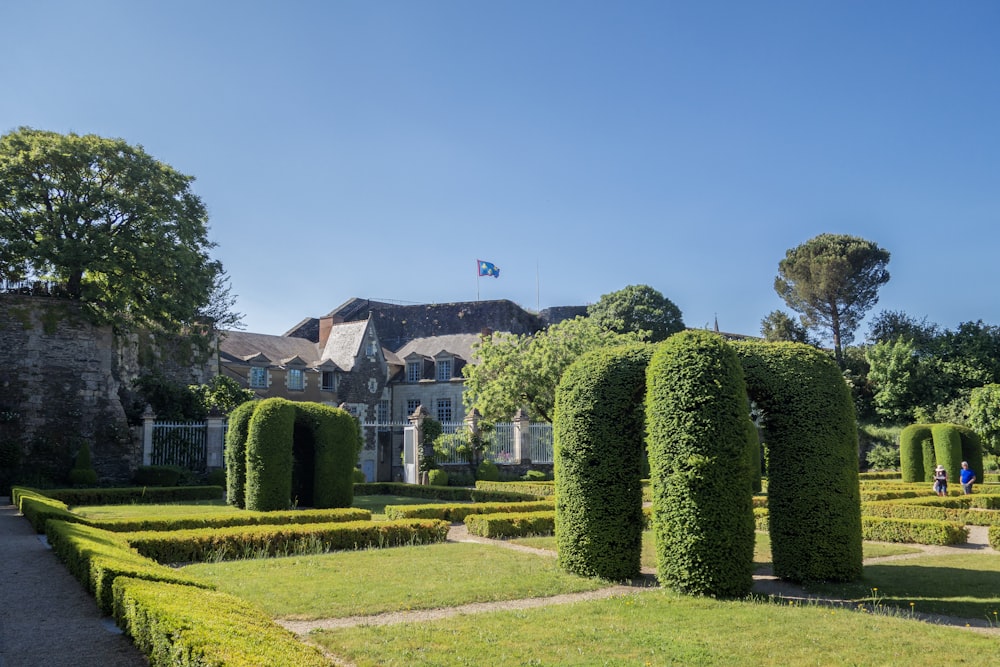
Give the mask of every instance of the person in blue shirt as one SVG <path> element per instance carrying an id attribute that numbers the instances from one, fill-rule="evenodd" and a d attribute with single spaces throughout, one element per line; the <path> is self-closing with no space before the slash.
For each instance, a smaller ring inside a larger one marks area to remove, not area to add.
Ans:
<path id="1" fill-rule="evenodd" d="M 975 473 L 969 467 L 967 462 L 963 461 L 961 464 L 962 468 L 960 474 L 960 481 L 964 494 L 971 494 L 973 484 L 976 480 Z"/>

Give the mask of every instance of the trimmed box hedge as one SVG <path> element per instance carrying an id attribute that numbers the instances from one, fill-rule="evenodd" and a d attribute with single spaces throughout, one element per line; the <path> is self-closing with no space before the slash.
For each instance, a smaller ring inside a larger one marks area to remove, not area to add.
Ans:
<path id="1" fill-rule="evenodd" d="M 533 512 L 496 514 L 478 514 L 470 515 L 465 518 L 465 523 L 470 534 L 495 539 L 499 538 L 518 537 L 533 535 L 552 535 L 555 531 L 555 510 Z"/>
<path id="2" fill-rule="evenodd" d="M 277 625 L 261 610 L 249 603 L 224 593 L 202 590 L 189 586 L 119 577 L 114 584 L 114 616 L 117 624 L 149 658 L 152 667 L 226 666 L 230 667 L 329 667 L 330 661 L 316 648 L 302 642 L 291 632 Z"/>
<path id="3" fill-rule="evenodd" d="M 988 541 L 990 546 L 995 550 L 1000 551 L 1000 526 L 990 526 L 988 532 Z"/>
<path id="4" fill-rule="evenodd" d="M 111 615 L 113 607 L 112 585 L 115 579 L 122 576 L 132 577 L 141 579 L 179 583 L 206 588 L 215 588 L 210 584 L 200 582 L 141 555 L 131 548 L 124 536 L 84 525 L 57 520 L 47 522 L 47 539 L 57 557 L 63 562 L 69 571 L 94 597 L 102 613 Z"/>
<path id="5" fill-rule="evenodd" d="M 396 482 L 376 482 L 354 484 L 354 495 L 395 495 L 446 501 L 501 502 L 533 501 L 538 499 L 535 495 L 512 491 L 499 491 L 488 489 L 471 489 L 463 487 L 449 487 L 418 485 Z"/>
<path id="6" fill-rule="evenodd" d="M 526 481 L 506 482 L 498 482 L 479 480 L 474 484 L 477 489 L 493 491 L 510 492 L 512 491 L 542 497 L 555 496 L 555 481 L 524 482 Z"/>
<path id="7" fill-rule="evenodd" d="M 366 521 L 371 519 L 371 511 L 359 508 L 337 508 L 320 510 L 300 510 L 276 512 L 254 512 L 243 510 L 234 510 L 232 514 L 216 515 L 200 515 L 161 517 L 143 517 L 94 520 L 78 517 L 80 522 L 114 532 L 164 531 L 258 525 L 276 525 L 343 522 L 354 521 Z"/>
<path id="8" fill-rule="evenodd" d="M 871 541 L 910 543 L 945 546 L 968 543 L 968 531 L 963 524 L 937 520 L 917 519 L 897 519 L 862 516 L 863 539 Z"/>
<path id="9" fill-rule="evenodd" d="M 389 505 L 385 507 L 385 514 L 388 519 L 409 519 L 413 518 L 434 519 L 439 519 L 451 522 L 462 522 L 468 515 L 503 513 L 520 513 L 540 511 L 554 511 L 555 507 L 554 499 L 530 502 L 506 503 L 444 504 L 410 505 Z"/>
<path id="10" fill-rule="evenodd" d="M 157 504 L 183 501 L 206 500 L 217 500 L 223 498 L 224 490 L 222 486 L 181 486 L 179 487 L 129 487 L 107 488 L 59 489 L 34 490 L 40 494 L 64 502 L 67 506 L 90 505 L 139 504 Z"/>
<path id="11" fill-rule="evenodd" d="M 126 534 L 129 544 L 141 554 L 162 563 L 200 562 L 212 559 L 224 560 L 237 558 L 287 555 L 297 553 L 310 553 L 442 542 L 446 540 L 450 524 L 440 520 L 402 520 L 379 522 L 365 521 L 319 524 L 246 526 L 164 532 L 149 531 Z"/>

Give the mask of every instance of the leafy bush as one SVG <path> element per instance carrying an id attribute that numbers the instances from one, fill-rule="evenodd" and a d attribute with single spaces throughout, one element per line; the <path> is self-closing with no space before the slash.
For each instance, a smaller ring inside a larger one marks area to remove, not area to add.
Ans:
<path id="1" fill-rule="evenodd" d="M 476 469 L 476 479 L 486 481 L 499 481 L 499 469 L 492 461 L 482 461 Z"/>
<path id="2" fill-rule="evenodd" d="M 355 468 L 352 473 L 352 479 L 353 483 L 364 483 L 368 481 L 363 471 L 357 468 Z"/>
<path id="3" fill-rule="evenodd" d="M 549 475 L 542 471 L 534 470 L 529 470 L 520 478 L 524 481 L 531 482 L 545 481 L 549 479 Z"/>
<path id="4" fill-rule="evenodd" d="M 452 470 L 449 474 L 448 482 L 449 486 L 462 487 L 467 487 L 475 485 L 476 481 L 474 476 L 466 470 Z"/>
<path id="5" fill-rule="evenodd" d="M 555 505 L 553 499 L 544 501 L 507 503 L 477 503 L 411 505 L 385 506 L 385 514 L 388 519 L 407 519 L 411 518 L 438 519 L 453 522 L 463 521 L 467 516 L 476 514 L 513 513 L 525 513 L 539 511 L 554 511 Z"/>
<path id="6" fill-rule="evenodd" d="M 428 481 L 431 486 L 448 486 L 449 475 L 445 470 L 439 469 L 433 469 L 428 472 Z"/>
<path id="7" fill-rule="evenodd" d="M 945 545 L 966 544 L 968 537 L 968 530 L 962 524 L 935 520 L 878 518 L 862 516 L 862 526 L 864 539 L 874 541 L 913 543 L 933 545 Z"/>
<path id="8" fill-rule="evenodd" d="M 89 444 L 85 440 L 81 445 L 76 457 L 74 466 L 69 475 L 69 480 L 72 485 L 84 487 L 96 485 L 98 478 L 96 471 L 92 468 L 90 448 Z"/>
<path id="9" fill-rule="evenodd" d="M 473 514 L 465 517 L 465 523 L 470 534 L 491 538 L 504 538 L 537 535 L 551 535 L 555 530 L 555 511 L 539 511 L 527 513 Z"/>
<path id="10" fill-rule="evenodd" d="M 891 445 L 880 445 L 873 446 L 869 451 L 866 458 L 870 470 L 876 471 L 895 470 L 899 468 L 900 462 L 900 451 L 898 447 Z"/>

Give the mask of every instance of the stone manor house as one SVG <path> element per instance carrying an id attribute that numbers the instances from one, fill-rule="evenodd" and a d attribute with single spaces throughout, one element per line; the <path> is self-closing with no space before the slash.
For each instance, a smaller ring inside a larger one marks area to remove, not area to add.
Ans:
<path id="1" fill-rule="evenodd" d="M 359 465 L 370 480 L 387 481 L 398 478 L 402 443 L 400 426 L 422 404 L 432 417 L 443 423 L 461 422 L 465 416 L 462 400 L 464 381 L 461 368 L 473 361 L 473 345 L 489 333 L 533 334 L 559 321 L 586 314 L 586 306 L 553 307 L 534 314 L 507 300 L 408 305 L 352 298 L 324 316 L 306 318 L 280 336 L 227 330 L 219 336 L 218 372 L 253 390 L 260 397 L 280 397 L 295 401 L 312 401 L 345 408 L 365 423 L 365 443 Z"/>

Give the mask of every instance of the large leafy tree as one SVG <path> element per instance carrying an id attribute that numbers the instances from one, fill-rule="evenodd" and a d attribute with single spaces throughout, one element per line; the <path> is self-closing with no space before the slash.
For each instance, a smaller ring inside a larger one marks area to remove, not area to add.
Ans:
<path id="1" fill-rule="evenodd" d="M 968 415 L 969 426 L 981 436 L 985 448 L 993 454 L 1000 454 L 1000 384 L 991 383 L 981 387 L 973 389 L 971 393 Z"/>
<path id="2" fill-rule="evenodd" d="M 466 378 L 463 402 L 467 410 L 477 408 L 487 422 L 509 420 L 518 409 L 525 408 L 533 419 L 552 422 L 556 387 L 565 369 L 582 354 L 601 347 L 640 341 L 644 337 L 636 332 L 621 334 L 609 331 L 597 325 L 591 318 L 578 317 L 555 324 L 535 335 L 519 335 L 496 333 L 478 343 L 475 350 L 476 364 L 466 364 L 462 371 Z"/>
<path id="3" fill-rule="evenodd" d="M 660 292 L 647 285 L 630 285 L 618 291 L 603 295 L 598 302 L 588 307 L 588 316 L 603 329 L 618 333 L 644 333 L 651 342 L 659 342 L 685 328 L 680 309 Z"/>
<path id="4" fill-rule="evenodd" d="M 0 137 L 0 276 L 8 281 L 43 280 L 56 283 L 65 294 L 84 303 L 99 322 L 113 322 L 120 327 L 140 326 L 174 329 L 198 319 L 211 310 L 212 294 L 225 290 L 221 264 L 208 256 L 213 245 L 207 238 L 207 212 L 200 198 L 191 191 L 192 178 L 149 156 L 142 147 L 94 135 L 61 134 L 24 127 Z"/>
<path id="5" fill-rule="evenodd" d="M 781 310 L 775 310 L 762 320 L 760 332 L 766 341 L 773 342 L 787 341 L 811 344 L 808 332 L 803 325 Z"/>
<path id="6" fill-rule="evenodd" d="M 891 254 L 872 242 L 855 236 L 830 234 L 822 234 L 786 252 L 785 258 L 780 261 L 778 274 L 773 287 L 789 307 L 802 315 L 804 325 L 832 342 L 838 364 L 844 368 L 843 347 L 853 339 L 854 332 L 868 310 L 878 302 L 878 289 L 890 279 L 886 268 Z"/>

